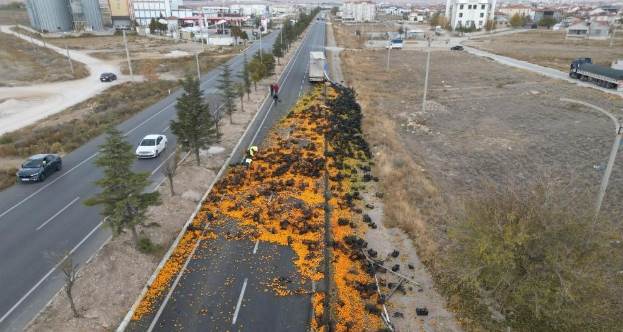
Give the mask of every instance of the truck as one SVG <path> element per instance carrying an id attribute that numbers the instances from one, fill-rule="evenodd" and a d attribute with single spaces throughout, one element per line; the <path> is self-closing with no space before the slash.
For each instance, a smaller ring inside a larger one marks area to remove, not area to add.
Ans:
<path id="1" fill-rule="evenodd" d="M 308 78 L 310 82 L 323 82 L 325 79 L 325 70 L 326 60 L 324 52 L 316 51 L 312 51 L 310 54 L 309 59 Z"/>
<path id="2" fill-rule="evenodd" d="M 591 58 L 579 58 L 571 62 L 569 76 L 572 78 L 590 82 L 602 87 L 610 89 L 615 89 L 618 91 L 623 91 L 623 70 L 617 69 L 596 64 L 593 64 Z"/>

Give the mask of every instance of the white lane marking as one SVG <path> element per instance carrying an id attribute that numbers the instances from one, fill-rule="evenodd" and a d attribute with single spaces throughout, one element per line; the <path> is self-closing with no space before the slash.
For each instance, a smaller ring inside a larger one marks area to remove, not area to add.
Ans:
<path id="1" fill-rule="evenodd" d="M 168 126 L 164 128 L 161 132 L 163 133 L 167 132 L 170 128 L 170 125 L 166 125 Z"/>
<path id="2" fill-rule="evenodd" d="M 174 151 L 168 155 L 166 159 L 159 164 L 150 174 L 150 176 L 155 174 L 171 157 L 175 155 L 175 151 Z"/>
<path id="3" fill-rule="evenodd" d="M 102 221 L 92 230 L 74 247 L 72 249 L 66 256 L 46 273 L 28 292 L 19 299 L 17 303 L 15 303 L 0 319 L 0 324 L 29 296 L 61 265 L 67 257 L 73 254 L 93 233 L 100 228 L 104 221 Z"/>
<path id="4" fill-rule="evenodd" d="M 248 280 L 249 279 L 245 278 L 244 281 L 237 303 L 234 314 L 232 322 L 232 325 L 235 325 L 239 312 L 242 302 L 243 298 L 246 288 Z"/>
<path id="5" fill-rule="evenodd" d="M 81 198 L 79 196 L 75 198 L 60 210 L 48 219 L 38 227 L 37 226 L 36 231 L 40 230 L 42 228 L 55 218 Z"/>
<path id="6" fill-rule="evenodd" d="M 253 254 L 257 254 L 256 253 L 258 249 L 259 243 L 259 238 L 258 241 L 257 239 L 253 250 Z"/>
<path id="7" fill-rule="evenodd" d="M 91 159 L 98 155 L 98 153 L 95 153 L 78 164 L 52 181 L 48 183 L 22 200 L 5 211 L 1 214 L 0 213 L 0 218 L 1 218 L 22 204 L 37 194 L 50 186 L 62 178 L 66 175 L 74 170 Z"/>
<path id="8" fill-rule="evenodd" d="M 168 105 L 163 108 L 159 111 L 152 115 L 142 122 L 124 134 L 123 136 L 126 137 L 134 131 L 152 119 L 156 116 L 163 112 L 175 104 L 176 104 L 176 101 L 173 101 Z"/>

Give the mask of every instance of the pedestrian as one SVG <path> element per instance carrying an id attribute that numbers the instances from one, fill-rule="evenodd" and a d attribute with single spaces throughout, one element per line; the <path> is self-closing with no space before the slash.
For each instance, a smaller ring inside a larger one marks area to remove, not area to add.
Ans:
<path id="1" fill-rule="evenodd" d="M 279 102 L 278 94 L 279 90 L 279 87 L 277 83 L 274 83 L 273 92 L 274 90 L 273 100 L 274 98 L 275 102 Z"/>
<path id="2" fill-rule="evenodd" d="M 270 86 L 270 91 L 271 97 L 274 97 L 274 83 L 271 83 Z"/>

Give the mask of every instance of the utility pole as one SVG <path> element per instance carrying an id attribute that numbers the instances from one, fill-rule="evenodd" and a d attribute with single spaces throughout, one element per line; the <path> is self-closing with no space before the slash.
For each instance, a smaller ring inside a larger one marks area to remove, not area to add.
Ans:
<path id="1" fill-rule="evenodd" d="M 429 72 L 430 58 L 430 54 L 431 38 L 429 35 L 427 38 L 428 44 L 427 55 L 426 66 L 425 77 L 424 88 L 422 106 L 422 111 L 425 112 L 426 110 L 426 102 L 427 92 L 428 80 Z"/>
<path id="2" fill-rule="evenodd" d="M 134 81 L 132 65 L 131 64 L 130 56 L 127 41 L 126 34 L 125 30 L 122 30 L 123 35 L 123 39 L 125 47 L 127 61 L 130 74 L 131 78 L 131 81 Z"/>
<path id="3" fill-rule="evenodd" d="M 70 67 L 72 73 L 72 77 L 74 74 L 74 69 L 73 65 L 69 52 L 67 44 L 65 44 L 66 51 L 67 57 Z"/>
<path id="4" fill-rule="evenodd" d="M 388 40 L 387 50 L 388 50 L 387 54 L 386 65 L 386 71 L 389 71 L 390 63 L 390 57 L 392 46 L 391 40 Z"/>
<path id="5" fill-rule="evenodd" d="M 198 55 L 200 54 L 196 53 L 195 54 L 196 59 L 197 73 L 198 79 L 199 81 L 201 77 L 199 76 L 201 75 L 200 72 L 199 59 Z"/>
<path id="6" fill-rule="evenodd" d="M 615 36 L 618 26 L 615 23 L 613 26 L 613 30 L 610 40 L 609 47 L 612 47 L 614 42 Z"/>
<path id="7" fill-rule="evenodd" d="M 260 22 L 259 35 L 259 45 L 260 63 L 263 63 L 262 58 L 262 52 L 263 54 L 262 47 L 262 31 L 261 24 Z"/>

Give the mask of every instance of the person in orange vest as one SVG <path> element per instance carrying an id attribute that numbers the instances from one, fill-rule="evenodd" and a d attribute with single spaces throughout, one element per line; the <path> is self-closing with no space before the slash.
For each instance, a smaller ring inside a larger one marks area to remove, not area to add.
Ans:
<path id="1" fill-rule="evenodd" d="M 258 147 L 256 146 L 250 146 L 247 152 L 247 154 L 244 160 L 244 163 L 247 168 L 249 168 L 251 163 L 254 156 L 257 152 L 258 151 Z"/>

